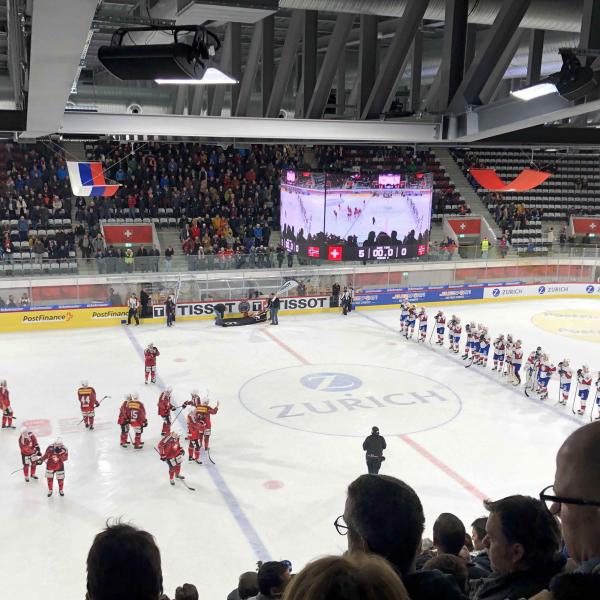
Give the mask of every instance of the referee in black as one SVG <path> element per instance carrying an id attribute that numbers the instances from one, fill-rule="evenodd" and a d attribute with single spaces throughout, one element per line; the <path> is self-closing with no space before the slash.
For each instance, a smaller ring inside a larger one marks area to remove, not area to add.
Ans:
<path id="1" fill-rule="evenodd" d="M 386 448 L 386 443 L 384 437 L 379 434 L 379 428 L 373 425 L 371 434 L 367 437 L 363 443 L 363 449 L 366 453 L 366 461 L 369 474 L 378 474 L 380 469 L 381 463 L 386 459 L 383 456 L 383 452 Z"/>

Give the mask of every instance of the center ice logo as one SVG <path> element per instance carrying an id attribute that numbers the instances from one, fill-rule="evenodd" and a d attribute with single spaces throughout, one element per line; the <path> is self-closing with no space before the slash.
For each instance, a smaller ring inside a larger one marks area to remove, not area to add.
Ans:
<path id="1" fill-rule="evenodd" d="M 338 436 L 359 437 L 367 435 L 373 425 L 380 425 L 385 436 L 414 433 L 439 427 L 454 419 L 461 411 L 461 399 L 453 390 L 440 381 L 403 370 L 366 365 L 322 364 L 283 368 L 264 373 L 246 382 L 239 391 L 239 399 L 243 406 L 257 417 L 283 427 L 314 433 Z"/>
<path id="2" fill-rule="evenodd" d="M 300 380 L 300 383 L 309 389 L 327 392 L 347 392 L 359 388 L 362 384 L 361 380 L 349 374 L 336 372 L 320 372 L 303 376 Z"/>

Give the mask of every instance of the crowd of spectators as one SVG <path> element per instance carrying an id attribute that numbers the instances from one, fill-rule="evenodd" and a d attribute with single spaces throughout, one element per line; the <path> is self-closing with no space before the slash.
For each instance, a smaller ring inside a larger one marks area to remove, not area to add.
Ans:
<path id="1" fill-rule="evenodd" d="M 462 521 L 453 513 L 441 513 L 433 525 L 433 540 L 422 540 L 425 522 L 423 505 L 415 490 L 405 482 L 389 475 L 361 475 L 349 485 L 343 513 L 334 522 L 338 534 L 346 537 L 348 552 L 343 556 L 327 556 L 314 560 L 294 575 L 289 561 L 271 561 L 259 563 L 257 571 L 244 572 L 226 600 L 269 600 L 277 598 L 289 600 L 593 600 L 600 597 L 600 473 L 596 467 L 600 458 L 600 422 L 594 422 L 577 430 L 568 437 L 557 453 L 555 483 L 541 491 L 538 498 L 517 494 L 483 503 L 487 514 L 474 520 L 469 535 Z M 129 525 L 118 523 L 110 526 L 96 536 L 87 558 L 87 600 L 165 600 L 160 552 L 152 535 Z M 179 600 L 198 599 L 198 590 L 190 583 L 176 589 L 175 598 Z"/>

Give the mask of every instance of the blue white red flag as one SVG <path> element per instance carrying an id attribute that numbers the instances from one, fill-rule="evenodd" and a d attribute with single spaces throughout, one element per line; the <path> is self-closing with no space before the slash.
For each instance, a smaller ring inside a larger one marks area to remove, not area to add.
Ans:
<path id="1" fill-rule="evenodd" d="M 119 188 L 120 184 L 107 184 L 104 174 L 102 163 L 98 162 L 68 162 L 67 164 L 71 186 L 74 195 L 79 196 L 113 196 Z"/>

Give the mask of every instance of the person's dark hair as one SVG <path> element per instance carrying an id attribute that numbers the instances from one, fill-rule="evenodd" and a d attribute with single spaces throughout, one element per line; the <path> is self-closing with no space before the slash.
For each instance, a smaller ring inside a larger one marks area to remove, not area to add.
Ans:
<path id="1" fill-rule="evenodd" d="M 464 545 L 470 553 L 474 551 L 474 546 L 471 535 L 467 533 L 465 533 L 465 538 Z"/>
<path id="2" fill-rule="evenodd" d="M 471 524 L 472 529 L 474 529 L 478 537 L 481 541 L 486 535 L 486 531 L 487 517 L 481 517 L 474 520 Z"/>
<path id="3" fill-rule="evenodd" d="M 181 586 L 176 588 L 175 595 L 175 600 L 199 600 L 199 594 L 197 589 L 195 585 L 186 583 Z"/>
<path id="4" fill-rule="evenodd" d="M 276 561 L 263 562 L 258 572 L 257 581 L 260 593 L 267 595 L 271 595 L 271 591 L 273 587 L 277 588 L 281 587 L 283 582 L 282 575 L 288 571 L 288 566 L 282 562 Z"/>
<path id="5" fill-rule="evenodd" d="M 556 520 L 543 505 L 541 501 L 531 497 L 519 495 L 513 495 L 494 502 L 488 500 L 484 501 L 484 506 L 490 513 L 498 515 L 503 533 L 509 543 L 520 543 L 524 549 L 523 564 L 531 569 L 545 566 L 552 562 L 559 549 L 561 539 L 559 527 Z"/>
<path id="6" fill-rule="evenodd" d="M 112 525 L 108 522 L 106 528 L 96 535 L 87 557 L 87 595 L 89 600 L 156 600 L 163 591 L 163 583 L 160 552 L 152 535 L 131 525 L 118 522 Z"/>
<path id="7" fill-rule="evenodd" d="M 462 558 L 452 554 L 438 554 L 438 555 L 430 559 L 423 565 L 422 569 L 423 571 L 436 569 L 453 577 L 457 583 L 461 591 L 465 592 L 467 590 L 468 576 L 468 569 Z"/>
<path id="8" fill-rule="evenodd" d="M 433 537 L 434 543 L 440 552 L 451 554 L 458 555 L 465 543 L 465 527 L 461 520 L 453 514 L 449 513 L 441 513 L 433 525 Z"/>
<path id="9" fill-rule="evenodd" d="M 348 526 L 354 529 L 367 543 L 370 551 L 387 559 L 402 573 L 409 572 L 419 548 L 424 527 L 424 516 L 422 504 L 416 492 L 404 482 L 394 477 L 383 475 L 362 475 L 350 484 L 348 491 L 352 513 L 349 517 Z"/>
<path id="10" fill-rule="evenodd" d="M 240 575 L 238 586 L 238 595 L 241 600 L 246 600 L 246 599 L 257 595 L 259 591 L 258 586 L 258 576 L 256 571 L 249 571 Z"/>

